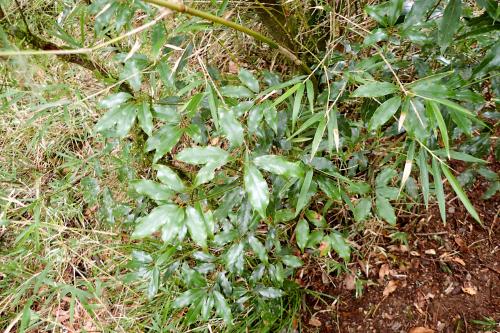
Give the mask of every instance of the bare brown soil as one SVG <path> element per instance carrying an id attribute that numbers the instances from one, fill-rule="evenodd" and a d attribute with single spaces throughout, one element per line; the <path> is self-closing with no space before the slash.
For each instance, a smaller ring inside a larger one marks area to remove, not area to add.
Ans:
<path id="1" fill-rule="evenodd" d="M 498 332 L 500 328 L 500 224 L 499 220 L 500 206 L 500 194 L 488 200 L 482 200 L 481 196 L 488 184 L 479 178 L 468 193 L 484 224 L 480 225 L 467 214 L 465 208 L 449 189 L 447 199 L 448 223 L 443 225 L 436 207 L 425 217 L 400 226 L 409 236 L 409 247 L 390 244 L 377 244 L 385 249 L 386 255 L 379 254 L 368 261 L 357 264 L 358 272 L 365 272 L 368 263 L 368 274 L 360 273 L 359 277 L 367 282 L 360 297 L 355 296 L 352 276 L 346 275 L 332 278 L 333 283 L 325 283 L 325 279 L 321 272 L 311 270 L 307 275 L 307 285 L 313 290 L 335 297 L 336 301 L 327 304 L 310 295 L 306 300 L 309 310 L 302 318 L 306 326 L 304 332 L 402 332 L 418 333 L 441 332 Z M 463 167 L 458 164 L 453 167 L 459 170 Z M 498 163 L 492 167 L 499 172 Z M 489 323 L 480 324 L 477 320 L 487 322 L 489 317 Z"/>

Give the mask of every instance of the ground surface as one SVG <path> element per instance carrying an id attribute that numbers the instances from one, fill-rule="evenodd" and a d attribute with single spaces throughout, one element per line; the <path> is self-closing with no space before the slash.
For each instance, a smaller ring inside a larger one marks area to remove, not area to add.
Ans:
<path id="1" fill-rule="evenodd" d="M 468 193 L 484 223 L 483 227 L 473 221 L 457 198 L 448 191 L 447 202 L 448 222 L 445 226 L 440 220 L 437 208 L 432 210 L 428 217 L 406 224 L 403 228 L 409 235 L 409 247 L 377 244 L 384 247 L 387 252 L 377 251 L 370 260 L 357 264 L 358 271 L 363 272 L 359 278 L 370 281 L 360 297 L 356 298 L 352 276 L 346 275 L 331 278 L 333 283 L 325 282 L 325 277 L 317 270 L 311 270 L 304 279 L 309 288 L 336 298 L 332 305 L 328 305 L 311 296 L 307 298 L 310 312 L 304 315 L 303 322 L 308 323 L 307 332 L 408 332 L 415 333 L 438 332 L 500 332 L 500 247 L 500 198 L 498 194 L 489 200 L 480 199 L 487 184 L 479 178 Z M 491 168 L 499 171 L 498 163 Z"/>

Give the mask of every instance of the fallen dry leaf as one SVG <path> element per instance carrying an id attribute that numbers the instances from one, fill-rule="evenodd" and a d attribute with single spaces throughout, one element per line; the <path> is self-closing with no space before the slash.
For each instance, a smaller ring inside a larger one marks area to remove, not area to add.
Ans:
<path id="1" fill-rule="evenodd" d="M 464 261 L 465 260 L 463 260 L 460 258 L 454 257 L 456 258 L 452 258 L 452 262 L 453 261 L 465 267 L 466 265 Z"/>
<path id="2" fill-rule="evenodd" d="M 321 321 L 314 317 L 311 317 L 309 321 L 309 324 L 312 326 L 317 327 L 321 327 L 322 324 Z"/>
<path id="3" fill-rule="evenodd" d="M 431 329 L 424 327 L 417 327 L 410 329 L 411 330 L 407 333 L 434 333 L 435 331 Z"/>
<path id="4" fill-rule="evenodd" d="M 465 282 L 463 288 L 462 286 L 462 291 L 470 295 L 476 295 L 477 293 L 477 287 L 476 287 L 469 282 Z"/>
<path id="5" fill-rule="evenodd" d="M 419 255 L 421 254 L 416 251 L 410 251 L 410 255 L 418 257 L 421 256 Z"/>
<path id="6" fill-rule="evenodd" d="M 384 264 L 380 267 L 379 271 L 378 276 L 379 274 L 379 281 L 382 283 L 384 280 L 385 276 L 389 275 L 390 269 L 388 264 Z"/>
<path id="7" fill-rule="evenodd" d="M 433 249 L 429 249 L 425 251 L 425 254 L 432 255 L 436 255 L 436 251 Z"/>
<path id="8" fill-rule="evenodd" d="M 396 290 L 398 286 L 396 281 L 392 280 L 387 284 L 383 292 L 383 296 L 385 297 L 392 293 Z"/>
<path id="9" fill-rule="evenodd" d="M 229 73 L 236 74 L 237 74 L 239 70 L 238 67 L 239 67 L 235 62 L 231 61 L 229 61 L 228 69 Z"/>
<path id="10" fill-rule="evenodd" d="M 355 288 L 355 276 L 352 274 L 346 274 L 346 275 L 343 282 L 344 282 L 344 285 L 347 290 L 354 290 Z"/>
<path id="11" fill-rule="evenodd" d="M 456 244 L 459 246 L 462 252 L 467 252 L 468 250 L 468 248 L 464 240 L 461 238 L 457 236 L 454 239 Z"/>

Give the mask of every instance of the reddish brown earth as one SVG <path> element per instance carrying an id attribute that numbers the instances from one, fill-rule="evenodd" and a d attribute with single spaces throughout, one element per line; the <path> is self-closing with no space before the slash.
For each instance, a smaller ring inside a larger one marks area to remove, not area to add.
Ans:
<path id="1" fill-rule="evenodd" d="M 336 277 L 330 276 L 332 283 L 328 283 L 320 271 L 312 269 L 303 276 L 303 282 L 308 288 L 334 297 L 336 299 L 323 298 L 328 304 L 312 296 L 306 296 L 308 312 L 304 314 L 302 320 L 306 325 L 304 332 L 403 332 L 418 333 L 441 332 L 500 332 L 500 224 L 499 220 L 500 206 L 500 197 L 498 193 L 488 201 L 482 200 L 481 195 L 488 184 L 479 178 L 468 194 L 485 225 L 481 226 L 470 217 L 458 199 L 449 190 L 447 198 L 448 222 L 446 226 L 441 222 L 437 208 L 433 208 L 427 217 L 408 223 L 401 228 L 409 235 L 409 247 L 377 243 L 386 251 L 374 251 L 375 255 L 368 261 L 355 265 L 360 278 L 370 282 L 364 287 L 362 295 L 356 299 L 352 284 L 353 279 L 347 275 Z M 484 321 L 486 317 L 491 318 L 490 325 L 481 325 L 473 321 L 480 320 Z M 492 167 L 498 171 L 498 163 Z M 461 165 L 455 165 L 455 169 L 460 169 Z M 364 273 L 368 264 L 368 275 Z"/>

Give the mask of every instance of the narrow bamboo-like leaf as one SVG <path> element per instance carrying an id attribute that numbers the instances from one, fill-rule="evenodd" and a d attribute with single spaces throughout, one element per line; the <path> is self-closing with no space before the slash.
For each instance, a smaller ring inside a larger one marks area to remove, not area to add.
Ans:
<path id="1" fill-rule="evenodd" d="M 459 160 L 472 163 L 486 164 L 488 163 L 487 161 L 462 152 L 451 150 L 447 151 L 442 149 L 438 149 L 433 151 L 434 154 L 440 157 L 447 157 L 449 153 L 449 155 L 452 159 Z"/>
<path id="2" fill-rule="evenodd" d="M 376 130 L 386 123 L 398 110 L 401 104 L 401 99 L 398 95 L 386 101 L 379 106 L 374 113 L 370 120 L 369 125 L 369 130 L 371 131 Z"/>
<path id="3" fill-rule="evenodd" d="M 422 192 L 424 201 L 426 208 L 427 209 L 428 209 L 429 197 L 430 186 L 429 185 L 429 175 L 427 161 L 427 157 L 426 152 L 424 148 L 421 148 L 419 152 L 419 157 L 418 161 L 420 173 L 420 180 L 422 188 Z"/>
<path id="4" fill-rule="evenodd" d="M 249 163 L 247 163 L 245 167 L 244 178 L 245 189 L 247 193 L 250 202 L 252 206 L 259 214 L 262 218 L 266 218 L 266 209 L 269 203 L 269 190 L 266 182 L 259 170 L 256 167 Z"/>
<path id="5" fill-rule="evenodd" d="M 302 252 L 303 252 L 308 242 L 310 229 L 309 228 L 309 224 L 305 219 L 301 219 L 297 224 L 295 231 L 295 237 L 297 244 L 297 245 Z"/>
<path id="6" fill-rule="evenodd" d="M 260 89 L 258 80 L 257 80 L 251 72 L 247 70 L 242 68 L 239 72 L 238 76 L 241 82 L 247 87 L 253 91 L 253 92 L 258 93 Z"/>
<path id="7" fill-rule="evenodd" d="M 273 106 L 276 107 L 282 102 L 285 100 L 298 90 L 302 85 L 302 83 L 301 82 L 291 87 L 293 88 L 288 89 L 284 94 L 280 96 L 273 102 Z"/>
<path id="8" fill-rule="evenodd" d="M 403 172 L 400 189 L 399 192 L 402 190 L 411 173 L 413 163 L 413 159 L 415 150 L 415 143 L 416 142 L 412 141 L 409 146 L 407 155 Z"/>
<path id="9" fill-rule="evenodd" d="M 401 131 L 404 125 L 404 121 L 405 121 L 407 116 L 410 104 L 410 98 L 406 98 L 403 102 L 403 103 L 400 116 L 398 122 L 398 132 L 402 132 Z"/>
<path id="10" fill-rule="evenodd" d="M 157 178 L 164 184 L 171 189 L 178 192 L 184 192 L 185 188 L 184 184 L 178 175 L 172 169 L 167 166 L 163 165 L 155 165 L 154 168 L 157 172 Z"/>
<path id="11" fill-rule="evenodd" d="M 295 125 L 301 109 L 303 96 L 304 94 L 305 86 L 302 84 L 297 91 L 296 95 L 295 96 L 293 108 L 292 113 L 292 131 L 296 130 L 295 129 Z"/>
<path id="12" fill-rule="evenodd" d="M 328 144 L 330 152 L 333 150 L 333 146 L 335 146 L 336 151 L 339 152 L 340 146 L 340 139 L 337 120 L 337 108 L 333 107 L 330 112 L 329 115 L 327 127 L 328 131 Z"/>
<path id="13" fill-rule="evenodd" d="M 482 222 L 477 212 L 470 201 L 458 182 L 449 169 L 445 164 L 441 163 L 441 168 L 442 170 L 458 197 L 464 205 L 467 210 L 476 221 L 482 224 Z"/>
<path id="14" fill-rule="evenodd" d="M 446 205 L 443 185 L 439 165 L 439 161 L 438 161 L 434 158 L 432 158 L 432 170 L 434 181 L 435 192 L 438 203 L 440 213 L 442 221 L 446 224 Z"/>
<path id="15" fill-rule="evenodd" d="M 199 246 L 206 250 L 207 247 L 207 240 L 208 236 L 207 229 L 204 219 L 200 211 L 190 206 L 186 208 L 186 217 L 185 222 L 192 240 Z"/>
<path id="16" fill-rule="evenodd" d="M 323 115 L 322 113 L 317 113 L 312 116 L 300 126 L 298 130 L 290 136 L 287 140 L 291 140 L 294 137 L 306 130 L 314 124 L 318 122 L 322 119 Z"/>
<path id="17" fill-rule="evenodd" d="M 207 86 L 207 93 L 210 111 L 211 113 L 212 121 L 214 124 L 217 130 L 219 129 L 218 110 L 218 99 L 215 91 L 211 84 L 210 84 L 208 85 Z"/>
<path id="18" fill-rule="evenodd" d="M 307 96 L 309 102 L 309 106 L 311 113 L 314 113 L 314 105 L 315 95 L 314 88 L 313 84 L 311 80 L 307 80 L 306 82 L 306 86 Z"/>
<path id="19" fill-rule="evenodd" d="M 427 106 L 429 110 L 430 110 L 436 121 L 440 130 L 443 143 L 449 159 L 451 158 L 450 153 L 450 148 L 449 141 L 448 132 L 444 119 L 438 106 L 435 102 L 431 101 L 427 101 Z"/>
<path id="20" fill-rule="evenodd" d="M 327 118 L 323 116 L 323 118 L 319 123 L 314 136 L 311 148 L 311 161 L 314 156 L 315 156 L 323 137 L 326 129 L 327 122 Z"/>
<path id="21" fill-rule="evenodd" d="M 379 97 L 394 93 L 398 91 L 397 86 L 392 83 L 388 82 L 372 82 L 363 85 L 359 87 L 352 93 L 351 97 Z"/>
<path id="22" fill-rule="evenodd" d="M 313 169 L 310 169 L 306 174 L 303 181 L 299 195 L 299 197 L 297 203 L 296 211 L 296 215 L 298 215 L 306 205 L 307 203 L 307 195 L 312 181 L 313 173 L 314 173 Z"/>
<path id="23" fill-rule="evenodd" d="M 443 51 L 449 46 L 453 38 L 454 33 L 456 32 L 459 26 L 462 9 L 462 0 L 450 0 L 447 5 L 444 11 L 443 16 L 439 25 L 438 42 L 441 47 Z"/>

